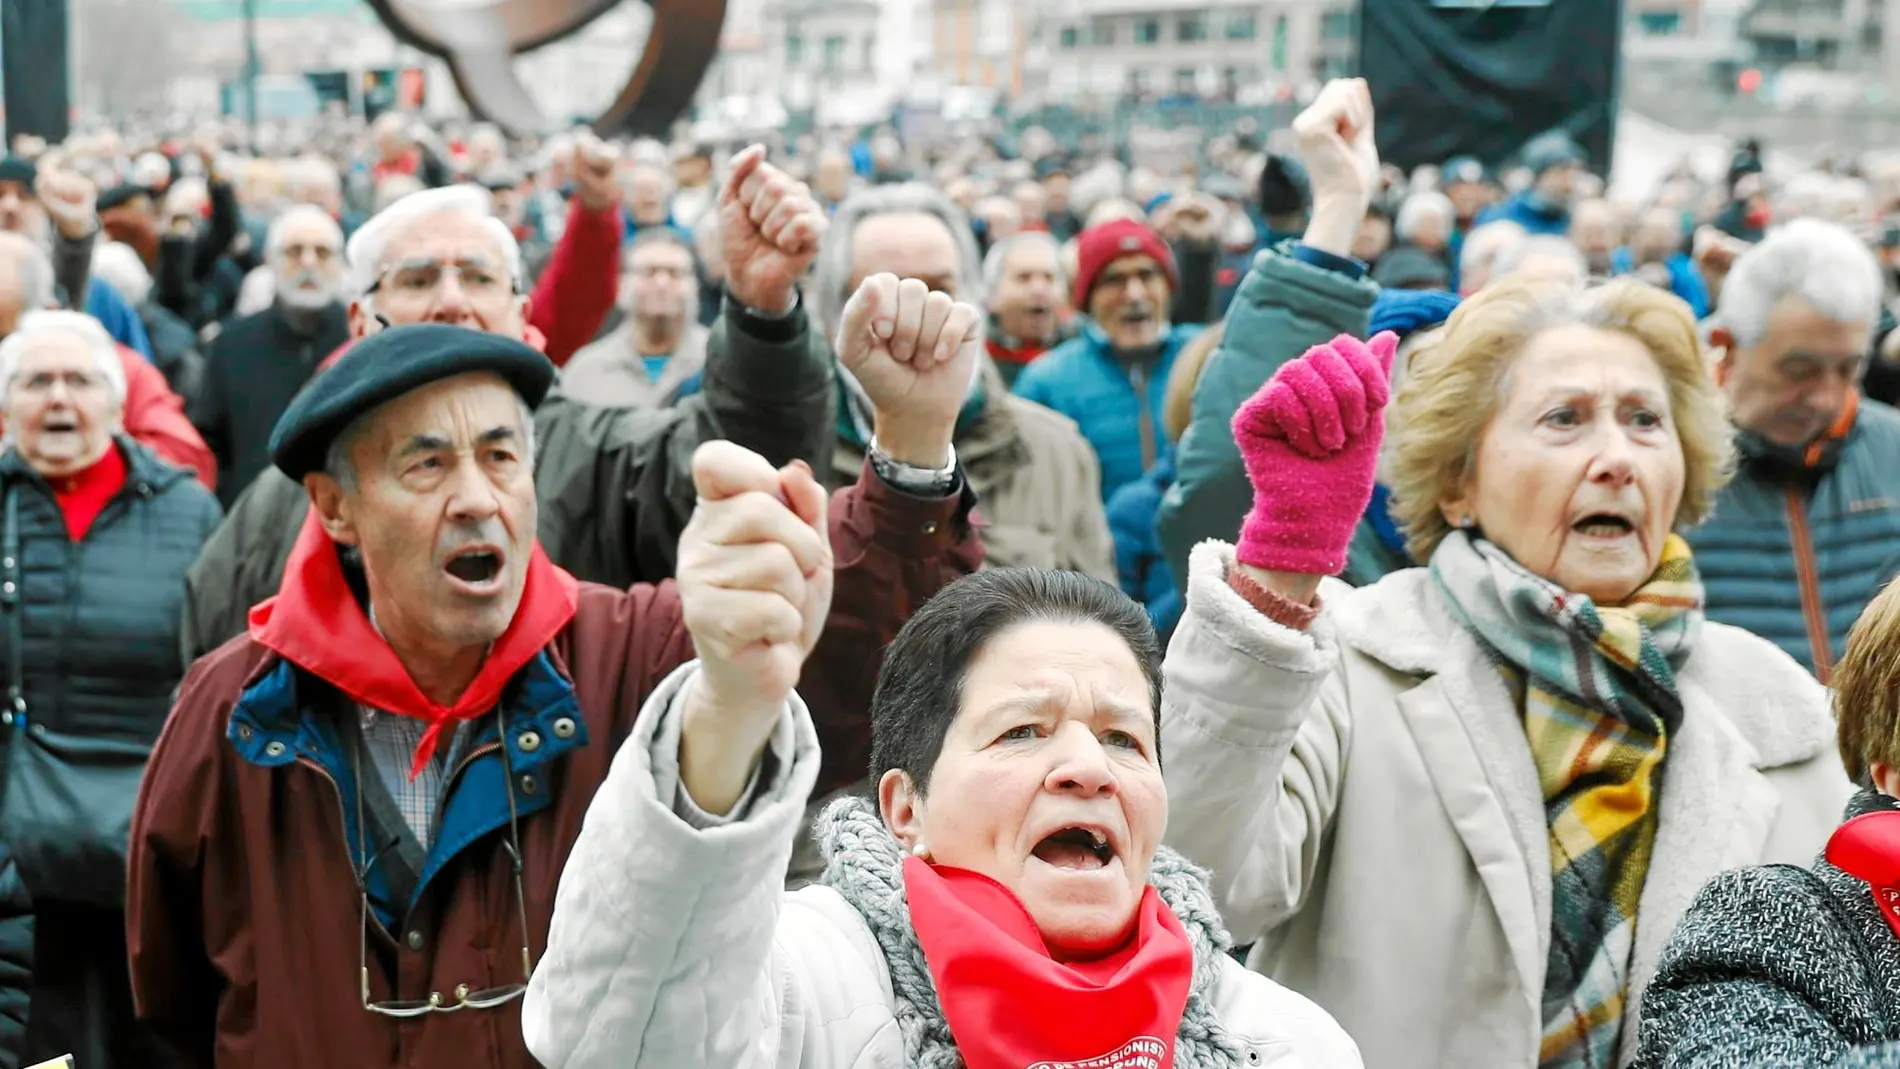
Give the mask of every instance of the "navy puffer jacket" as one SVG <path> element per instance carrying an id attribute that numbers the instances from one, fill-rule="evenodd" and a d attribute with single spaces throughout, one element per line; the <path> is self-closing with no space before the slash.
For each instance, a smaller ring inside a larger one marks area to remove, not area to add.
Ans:
<path id="1" fill-rule="evenodd" d="M 1741 471 L 1720 497 L 1711 518 L 1687 533 L 1706 589 L 1709 618 L 1767 637 L 1826 681 L 1843 648 L 1848 630 L 1871 598 L 1900 571 L 1900 412 L 1877 402 L 1862 400 L 1852 429 L 1813 458 L 1792 456 L 1743 435 Z"/>

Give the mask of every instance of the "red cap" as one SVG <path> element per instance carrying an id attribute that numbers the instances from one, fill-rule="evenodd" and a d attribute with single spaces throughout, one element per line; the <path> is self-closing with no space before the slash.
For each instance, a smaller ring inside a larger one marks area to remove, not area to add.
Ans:
<path id="1" fill-rule="evenodd" d="M 1171 289 L 1179 289 L 1178 272 L 1170 249 L 1157 232 L 1144 223 L 1134 219 L 1117 219 L 1082 231 L 1078 239 L 1077 260 L 1078 265 L 1073 287 L 1073 300 L 1076 311 L 1086 313 L 1089 296 L 1098 275 L 1112 261 L 1128 255 L 1147 255 L 1156 260 L 1166 275 Z"/>

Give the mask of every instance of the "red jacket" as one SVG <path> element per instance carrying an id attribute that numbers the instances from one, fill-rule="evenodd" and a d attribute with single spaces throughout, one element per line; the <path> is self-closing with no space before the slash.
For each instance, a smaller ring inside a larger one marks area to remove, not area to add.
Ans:
<path id="1" fill-rule="evenodd" d="M 182 399 L 171 389 L 162 372 L 140 353 L 121 345 L 117 347 L 126 378 L 126 395 L 123 408 L 123 427 L 128 436 L 150 448 L 166 461 L 194 472 L 201 483 L 215 491 L 217 460 L 186 415 Z"/>
<path id="2" fill-rule="evenodd" d="M 546 337 L 545 353 L 558 368 L 594 338 L 617 298 L 623 226 L 618 208 L 588 212 L 576 198 L 569 210 L 566 227 L 531 295 L 529 323 Z"/>
<path id="3" fill-rule="evenodd" d="M 126 935 L 137 1013 L 180 1049 L 187 1067 L 298 1069 L 535 1069 L 521 1035 L 520 1003 L 398 1021 L 364 1011 L 357 978 L 362 935 L 350 770 L 330 725 L 347 711 L 334 689 L 289 666 L 245 634 L 195 663 L 151 758 L 136 807 L 130 845 Z M 388 905 L 372 866 L 369 959 L 371 998 L 410 1000 L 521 981 L 514 883 L 504 849 L 508 823 L 500 747 L 506 744 L 516 783 L 530 949 L 544 954 L 558 880 L 589 805 L 650 692 L 694 653 L 671 580 L 624 591 L 582 583 L 577 614 L 540 659 L 518 672 L 501 707 L 505 736 L 476 746 L 459 764 L 439 814 L 436 852 L 411 903 Z M 885 485 L 866 468 L 859 483 L 835 494 L 829 516 L 838 577 L 830 617 L 798 686 L 817 716 L 821 741 L 862 771 L 868 763 L 866 710 L 882 651 L 914 609 L 948 582 L 979 567 L 983 553 L 968 519 L 972 496 L 936 502 L 906 497 Z"/>

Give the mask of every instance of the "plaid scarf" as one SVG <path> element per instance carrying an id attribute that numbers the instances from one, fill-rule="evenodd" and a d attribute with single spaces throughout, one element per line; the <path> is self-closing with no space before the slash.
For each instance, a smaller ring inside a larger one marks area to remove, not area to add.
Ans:
<path id="1" fill-rule="evenodd" d="M 1615 1065 L 1625 1013 L 1638 907 L 1657 831 L 1659 792 L 1668 738 L 1680 725 L 1683 710 L 1674 675 L 1693 647 L 1702 620 L 1703 592 L 1687 543 L 1671 534 L 1653 576 L 1621 606 L 1603 607 L 1530 573 L 1495 545 L 1455 531 L 1431 557 L 1432 575 L 1460 622 L 1492 655 L 1518 702 L 1544 796 L 1552 867 L 1552 928 L 1543 995 L 1542 1069 L 1606 1069 Z"/>

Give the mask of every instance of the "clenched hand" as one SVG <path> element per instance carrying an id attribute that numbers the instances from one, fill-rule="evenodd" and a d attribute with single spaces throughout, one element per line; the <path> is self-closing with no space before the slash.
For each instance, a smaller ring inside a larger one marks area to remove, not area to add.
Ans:
<path id="1" fill-rule="evenodd" d="M 693 638 L 701 668 L 685 712 L 680 753 L 682 782 L 697 804 L 711 813 L 726 813 L 737 800 L 758 761 L 779 714 L 821 632 L 831 602 L 833 571 L 825 492 L 802 461 L 775 470 L 762 457 L 728 441 L 713 441 L 699 447 L 692 466 L 699 503 L 681 539 L 677 579 L 685 623 Z"/>
<path id="2" fill-rule="evenodd" d="M 765 161 L 765 148 L 754 144 L 731 159 L 731 171 L 719 194 L 721 237 L 727 268 L 727 288 L 733 298 L 747 307 L 769 313 L 788 313 L 794 305 L 796 284 L 816 256 L 827 226 L 827 218 L 806 187 Z"/>

